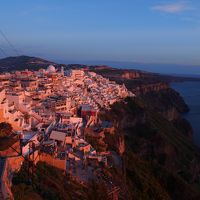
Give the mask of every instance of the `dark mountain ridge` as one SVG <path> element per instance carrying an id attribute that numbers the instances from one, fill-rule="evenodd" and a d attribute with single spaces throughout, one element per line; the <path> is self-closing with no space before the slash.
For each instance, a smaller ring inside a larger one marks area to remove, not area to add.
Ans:
<path id="1" fill-rule="evenodd" d="M 35 69 L 35 70 L 39 68 L 45 67 L 51 64 L 57 64 L 51 61 L 48 61 L 41 58 L 26 56 L 22 55 L 22 56 L 13 57 L 9 57 L 1 59 L 0 60 L 0 72 L 11 71 L 18 70 L 31 69 Z"/>
<path id="2" fill-rule="evenodd" d="M 150 80 L 155 83 L 155 79 L 158 82 L 168 82 L 166 83 L 177 81 L 200 81 L 200 77 L 191 77 L 183 76 L 171 75 L 167 75 L 156 73 L 135 69 L 119 69 L 115 68 L 105 65 L 85 65 L 73 63 L 74 64 L 69 64 L 59 63 L 47 60 L 42 58 L 30 56 L 22 55 L 23 56 L 8 57 L 0 59 L 0 72 L 6 72 L 18 70 L 23 70 L 27 69 L 32 70 L 37 70 L 41 68 L 45 68 L 49 65 L 54 65 L 57 67 L 63 66 L 67 69 L 76 68 L 82 68 L 86 70 L 90 70 L 94 71 L 111 79 L 116 80 L 122 79 L 122 81 L 133 80 L 136 82 L 140 80 L 144 83 L 148 80 L 148 85 Z M 141 79 L 136 79 L 139 78 Z"/>

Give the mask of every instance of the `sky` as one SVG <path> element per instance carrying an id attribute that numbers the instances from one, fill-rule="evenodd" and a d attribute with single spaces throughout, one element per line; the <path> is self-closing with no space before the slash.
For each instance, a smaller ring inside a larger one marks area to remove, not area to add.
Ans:
<path id="1" fill-rule="evenodd" d="M 108 61 L 173 64 L 190 65 L 200 65 L 200 0 L 100 0 L 4 0 L 0 0 L 0 29 L 10 42 L 10 45 L 0 33 L 0 57 L 9 56 L 14 56 L 18 54 L 37 56 L 64 62 L 77 61 Z"/>

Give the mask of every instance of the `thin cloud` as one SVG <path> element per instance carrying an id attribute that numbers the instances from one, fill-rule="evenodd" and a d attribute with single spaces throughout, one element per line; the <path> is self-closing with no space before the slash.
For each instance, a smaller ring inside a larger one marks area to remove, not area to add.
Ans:
<path id="1" fill-rule="evenodd" d="M 162 4 L 156 5 L 152 7 L 152 10 L 159 11 L 159 12 L 172 13 L 179 13 L 189 10 L 193 9 L 187 4 L 189 3 L 183 2 L 177 2 L 179 3 L 174 3 Z"/>

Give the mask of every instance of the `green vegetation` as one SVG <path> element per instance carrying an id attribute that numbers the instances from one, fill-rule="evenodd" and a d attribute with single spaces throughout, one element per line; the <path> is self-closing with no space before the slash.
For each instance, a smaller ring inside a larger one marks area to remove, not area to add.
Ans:
<path id="1" fill-rule="evenodd" d="M 174 200 L 178 199 L 185 200 L 196 200 L 200 199 L 200 191 L 199 193 L 200 183 L 199 172 L 200 162 L 199 151 L 188 137 L 187 135 L 182 133 L 180 129 L 161 115 L 161 113 L 157 112 L 154 105 L 149 105 L 148 99 L 143 98 L 135 99 L 127 98 L 125 101 L 114 104 L 110 112 L 102 114 L 103 119 L 111 120 L 115 124 L 117 132 L 125 135 L 126 149 L 124 159 L 126 170 L 126 176 L 129 189 L 132 193 L 132 199 L 151 200 L 151 199 L 160 200 Z M 118 148 L 116 142 L 111 144 L 110 149 Z"/>
<path id="2" fill-rule="evenodd" d="M 9 123 L 3 122 L 1 123 L 0 124 L 0 151 L 3 151 L 7 149 L 14 144 L 17 140 L 14 136 L 13 134 L 12 136 L 12 127 Z"/>
<path id="3" fill-rule="evenodd" d="M 144 95 L 143 96 L 141 100 L 145 102 L 147 109 L 152 108 L 154 109 L 154 111 L 160 112 L 162 113 L 166 111 L 168 110 L 166 109 L 171 109 L 173 108 L 177 110 L 177 111 L 181 113 L 183 112 L 187 112 L 189 109 L 187 105 L 185 103 L 183 99 L 177 92 L 170 88 L 168 88 L 164 90 L 160 90 L 159 92 L 153 91 L 149 92 Z"/>
<path id="4" fill-rule="evenodd" d="M 97 152 L 101 152 L 106 151 L 107 146 L 106 145 L 102 140 L 97 138 L 98 137 L 89 136 L 91 135 L 86 135 L 85 138 L 88 143 L 92 145 L 92 146 Z"/>
<path id="5" fill-rule="evenodd" d="M 33 188 L 31 186 L 24 183 L 20 183 L 22 184 L 19 184 L 13 187 L 13 191 L 12 191 L 14 194 L 14 198 L 17 200 L 42 200 L 42 198 L 38 194 L 34 192 Z"/>
<path id="6" fill-rule="evenodd" d="M 6 137 L 0 138 L 0 151 L 2 151 L 6 150 L 16 142 L 18 140 L 13 136 L 9 136 L 11 137 Z"/>
<path id="7" fill-rule="evenodd" d="M 23 165 L 19 173 L 15 174 L 13 181 L 13 185 L 12 189 L 14 196 L 15 200 L 23 200 L 30 199 L 37 200 L 35 199 L 52 200 L 88 200 L 92 199 L 99 200 L 104 199 L 104 200 L 108 199 L 106 194 L 105 186 L 101 183 L 97 183 L 92 181 L 87 185 L 83 185 L 76 181 L 72 180 L 69 176 L 64 174 L 64 172 L 58 169 L 48 165 L 40 161 L 36 166 L 34 172 L 34 177 L 28 177 L 28 171 L 26 163 Z"/>
<path id="8" fill-rule="evenodd" d="M 7 137 L 10 135 L 11 135 L 12 131 L 12 127 L 9 123 L 3 122 L 1 123 L 0 124 L 0 138 Z"/>

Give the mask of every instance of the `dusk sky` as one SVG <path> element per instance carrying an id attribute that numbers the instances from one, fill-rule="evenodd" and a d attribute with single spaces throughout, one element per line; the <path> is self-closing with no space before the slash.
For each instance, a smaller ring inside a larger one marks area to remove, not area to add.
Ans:
<path id="1" fill-rule="evenodd" d="M 96 61 L 123 61 L 134 62 L 157 63 L 173 63 L 190 65 L 200 65 L 200 0 L 133 0 L 87 0 L 0 0 L 0 30 L 6 35 L 9 40 L 21 54 L 38 56 L 50 59 L 68 61 Z M 0 46 L 8 56 L 16 54 L 8 45 L 4 39 L 0 34 Z M 0 50 L 0 57 L 4 56 Z"/>

